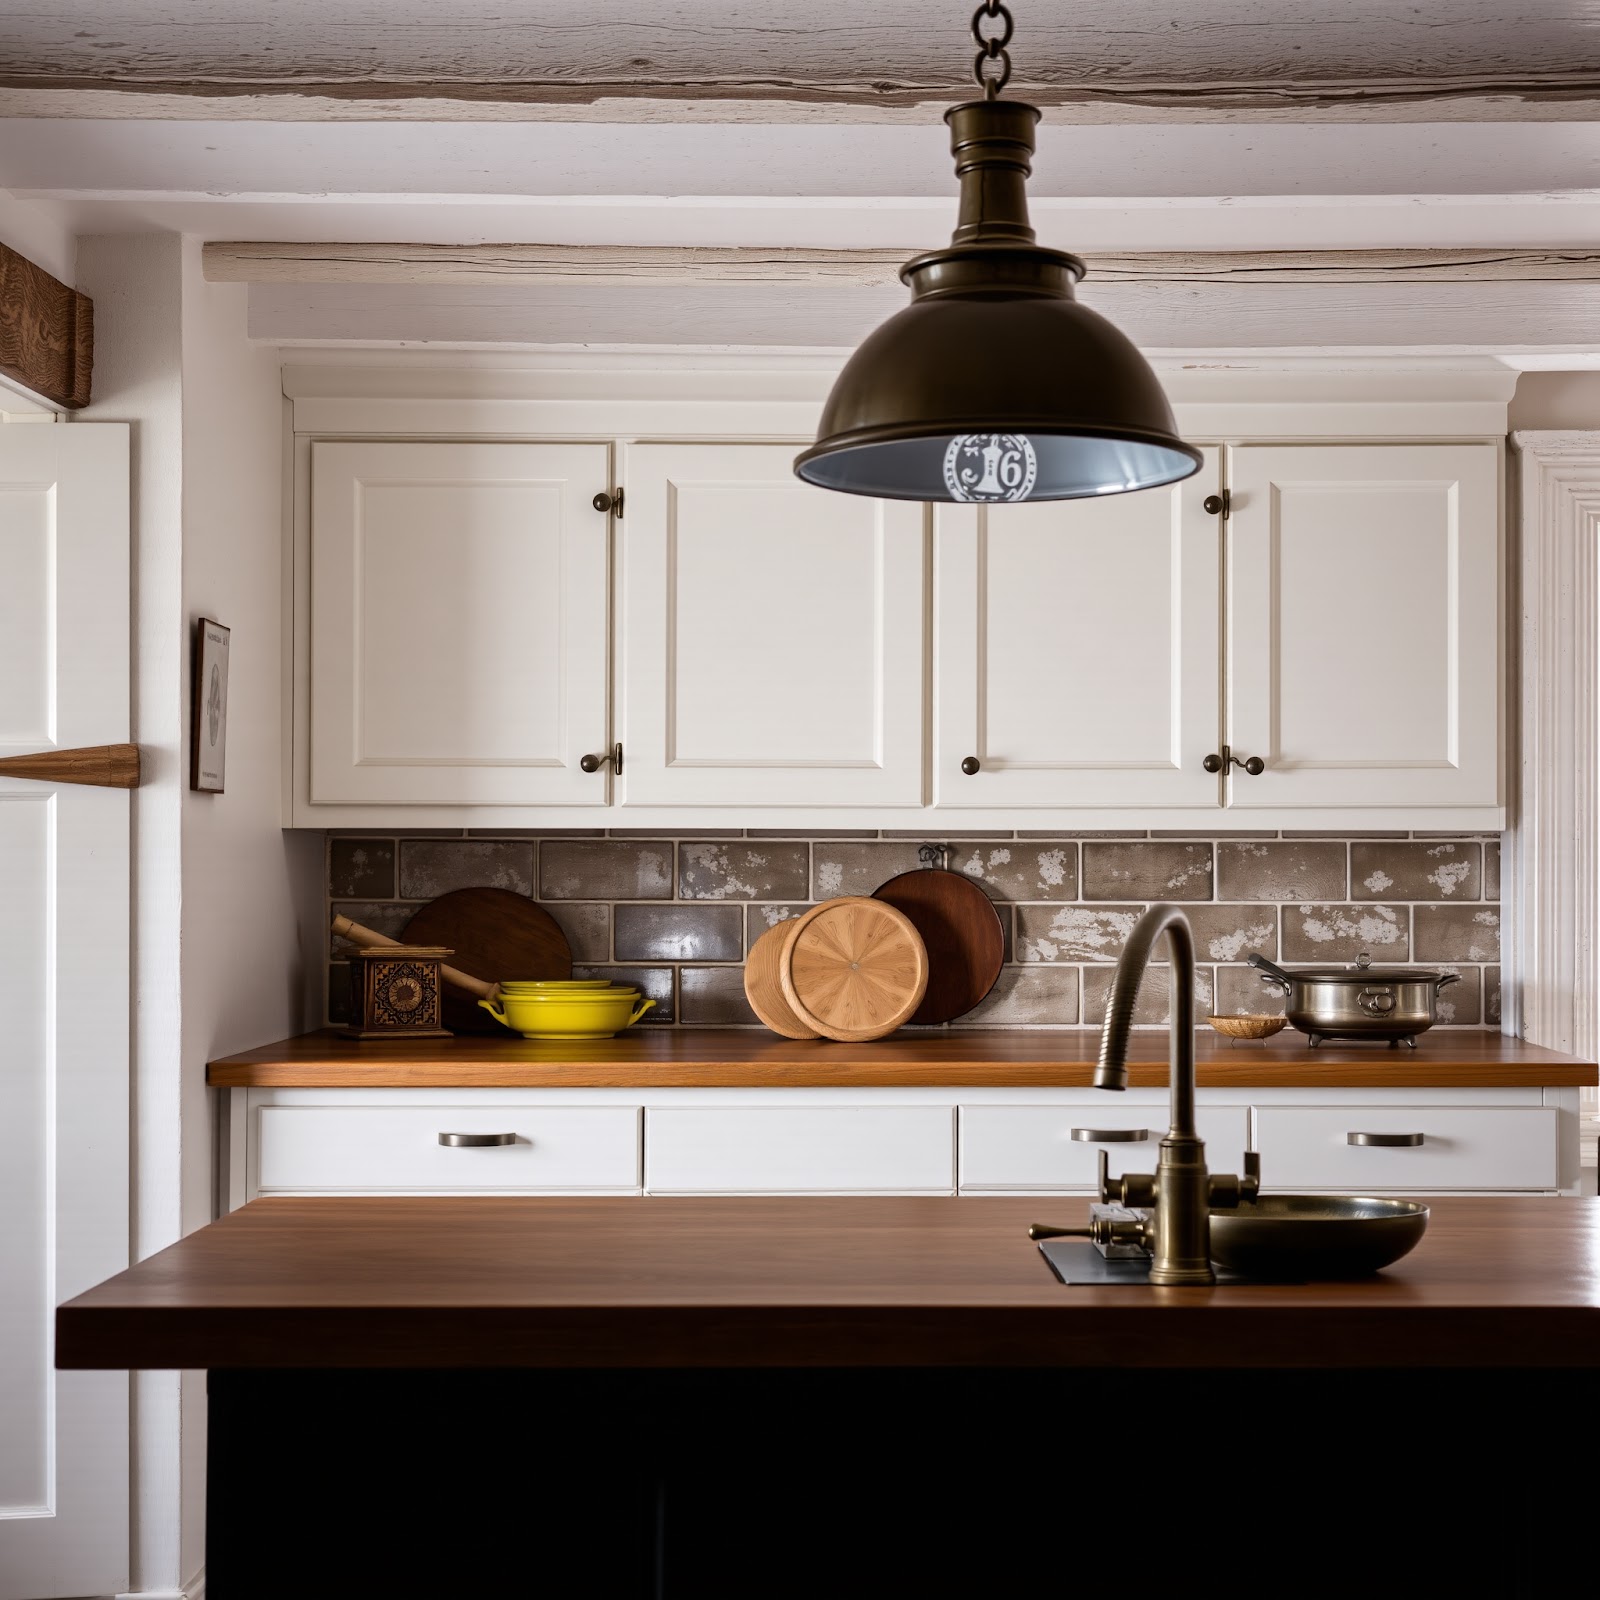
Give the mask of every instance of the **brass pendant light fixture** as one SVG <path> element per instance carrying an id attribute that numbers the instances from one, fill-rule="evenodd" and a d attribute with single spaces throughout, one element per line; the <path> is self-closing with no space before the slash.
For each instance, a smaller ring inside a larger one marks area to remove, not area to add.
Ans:
<path id="1" fill-rule="evenodd" d="M 1078 498 L 1155 487 L 1189 477 L 1202 463 L 1199 451 L 1181 440 L 1160 382 L 1137 348 L 1109 321 L 1073 298 L 1085 264 L 1069 253 L 1037 245 L 1025 196 L 1039 114 L 1034 106 L 997 98 L 1009 77 L 1013 18 L 1001 0 L 984 0 L 972 20 L 979 47 L 973 70 L 985 98 L 952 107 L 946 114 L 960 187 L 959 222 L 949 245 L 914 257 L 899 272 L 912 292 L 911 303 L 872 332 L 845 364 L 824 406 L 817 440 L 794 464 L 800 478 L 821 487 L 878 497 L 931 501 L 992 502 Z"/>

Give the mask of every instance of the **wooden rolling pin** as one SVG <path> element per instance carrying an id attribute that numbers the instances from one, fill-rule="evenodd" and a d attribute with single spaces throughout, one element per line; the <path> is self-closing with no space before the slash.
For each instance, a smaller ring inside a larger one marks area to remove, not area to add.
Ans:
<path id="1" fill-rule="evenodd" d="M 342 914 L 333 919 L 331 927 L 334 934 L 356 945 L 369 948 L 396 947 L 402 943 L 355 922 Z M 479 999 L 494 1000 L 500 995 L 499 984 L 479 979 L 446 964 L 441 964 L 440 973 L 446 982 Z"/>

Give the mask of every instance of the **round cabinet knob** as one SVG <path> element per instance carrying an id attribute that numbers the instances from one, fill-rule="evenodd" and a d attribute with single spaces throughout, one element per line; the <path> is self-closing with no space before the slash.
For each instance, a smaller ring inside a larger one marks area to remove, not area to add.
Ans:
<path id="1" fill-rule="evenodd" d="M 1220 755 L 1214 753 L 1206 756 L 1202 764 L 1204 772 L 1215 774 L 1222 770 L 1223 762 Z"/>
<path id="2" fill-rule="evenodd" d="M 599 770 L 602 764 L 602 757 L 595 754 L 590 753 L 582 756 L 579 762 L 580 769 L 585 773 L 592 774 Z"/>
<path id="3" fill-rule="evenodd" d="M 1202 503 L 1203 509 L 1207 514 L 1218 515 L 1222 513 L 1225 503 L 1221 495 L 1213 494 L 1205 497 Z"/>
<path id="4" fill-rule="evenodd" d="M 968 756 L 961 761 L 961 771 L 966 775 L 971 776 L 977 774 L 981 768 L 981 761 L 976 756 Z"/>
<path id="5" fill-rule="evenodd" d="M 593 497 L 592 504 L 595 510 L 602 513 L 609 513 L 616 503 L 615 496 L 602 490 Z"/>
<path id="6" fill-rule="evenodd" d="M 1251 757 L 1243 762 L 1244 769 L 1250 776 L 1259 776 L 1265 771 L 1265 761 L 1259 757 Z"/>

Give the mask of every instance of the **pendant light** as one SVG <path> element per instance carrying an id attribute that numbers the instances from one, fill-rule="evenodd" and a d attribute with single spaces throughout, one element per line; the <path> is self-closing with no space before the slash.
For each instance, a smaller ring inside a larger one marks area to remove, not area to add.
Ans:
<path id="1" fill-rule="evenodd" d="M 979 47 L 973 70 L 985 98 L 952 107 L 946 114 L 960 187 L 959 222 L 949 245 L 914 257 L 900 271 L 912 302 L 871 333 L 845 364 L 825 404 L 816 443 L 796 459 L 795 472 L 808 483 L 849 493 L 926 501 L 993 502 L 1079 498 L 1155 487 L 1188 477 L 1200 467 L 1200 452 L 1180 439 L 1160 382 L 1137 348 L 1109 321 L 1073 298 L 1085 264 L 1070 253 L 1039 246 L 1027 215 L 1026 192 L 1039 110 L 997 97 L 1010 76 L 1011 14 L 999 0 L 984 0 L 971 21 Z M 998 22 L 999 32 L 984 35 L 985 20 Z"/>

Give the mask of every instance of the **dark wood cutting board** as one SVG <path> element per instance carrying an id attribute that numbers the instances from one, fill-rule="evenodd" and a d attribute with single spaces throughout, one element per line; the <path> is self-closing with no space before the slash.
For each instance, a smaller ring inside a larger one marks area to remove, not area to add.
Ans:
<path id="1" fill-rule="evenodd" d="M 1005 953 L 1005 934 L 998 910 L 980 885 L 959 873 L 937 866 L 903 872 L 880 886 L 873 895 L 905 913 L 919 933 L 929 956 L 926 992 L 916 1012 L 908 1019 L 911 1026 L 948 1022 L 970 1011 L 991 991 L 1001 972 Z"/>
<path id="2" fill-rule="evenodd" d="M 454 951 L 448 962 L 469 975 L 494 982 L 516 979 L 564 979 L 572 977 L 572 955 L 566 936 L 554 918 L 531 899 L 508 890 L 486 887 L 457 890 L 438 897 L 413 915 L 401 936 L 405 943 L 441 945 Z M 449 987 L 444 988 L 444 1026 L 455 1032 L 502 1035 L 507 1033 L 473 998 Z"/>

